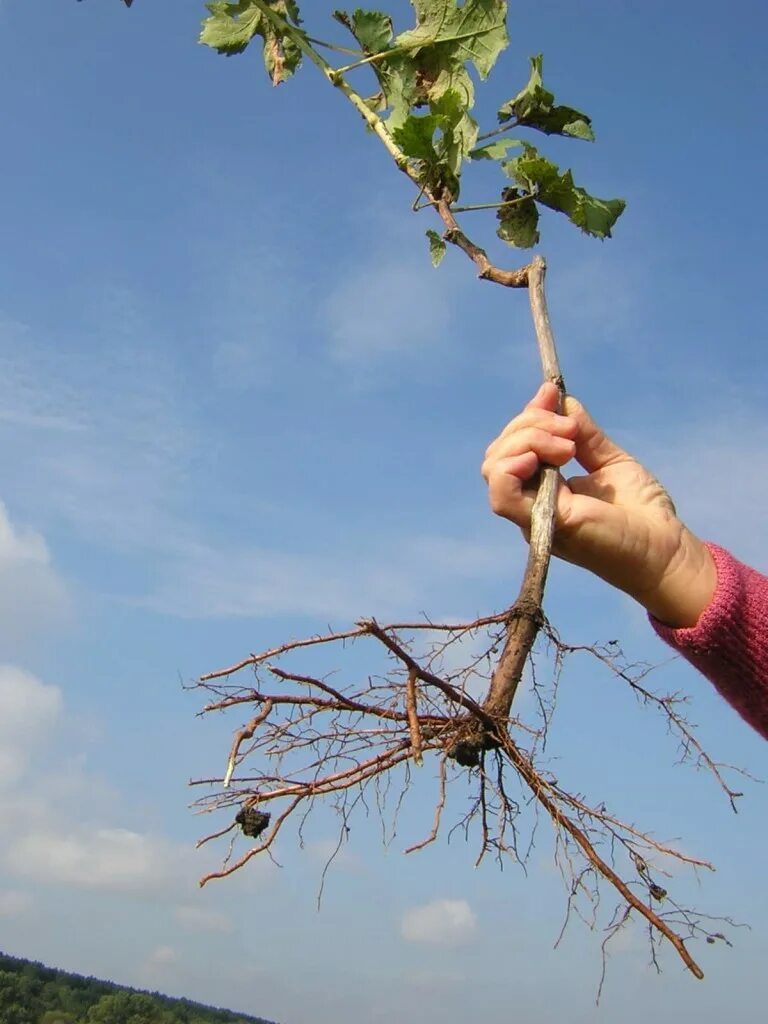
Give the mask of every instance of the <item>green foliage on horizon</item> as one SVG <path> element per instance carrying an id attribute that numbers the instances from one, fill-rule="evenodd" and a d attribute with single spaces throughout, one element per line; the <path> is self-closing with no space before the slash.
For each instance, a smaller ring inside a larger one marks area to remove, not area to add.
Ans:
<path id="1" fill-rule="evenodd" d="M 465 165 L 479 159 L 499 161 L 501 171 L 515 183 L 504 188 L 496 210 L 499 237 L 512 246 L 527 249 L 539 242 L 539 207 L 545 207 L 562 213 L 586 234 L 607 239 L 625 204 L 621 199 L 599 199 L 574 182 L 571 170 L 562 171 L 530 142 L 504 138 L 478 148 L 479 127 L 472 114 L 475 102 L 475 79 L 486 80 L 509 41 L 507 0 L 411 0 L 416 25 L 396 33 L 392 17 L 385 11 L 359 9 L 328 13 L 353 36 L 359 50 L 352 51 L 340 74 L 356 88 L 364 67 L 379 88 L 364 101 L 376 113 L 426 190 L 456 202 Z M 281 84 L 302 66 L 302 45 L 318 52 L 323 47 L 303 25 L 297 0 L 215 0 L 206 5 L 210 15 L 204 20 L 199 41 L 227 56 L 243 52 L 257 35 L 261 38 L 265 64 L 273 85 Z M 482 138 L 522 129 L 586 141 L 595 141 L 590 116 L 573 107 L 558 103 L 543 81 L 543 56 L 531 56 L 528 83 L 498 110 L 498 126 Z M 429 234 L 432 263 L 439 263 L 443 252 Z M 510 160 L 506 154 L 513 146 L 524 151 Z"/>
<path id="2" fill-rule="evenodd" d="M 271 1024 L 261 1018 L 207 1006 L 183 999 L 175 999 L 156 993 L 140 992 L 97 979 L 84 977 L 0 953 L 0 1024 Z"/>

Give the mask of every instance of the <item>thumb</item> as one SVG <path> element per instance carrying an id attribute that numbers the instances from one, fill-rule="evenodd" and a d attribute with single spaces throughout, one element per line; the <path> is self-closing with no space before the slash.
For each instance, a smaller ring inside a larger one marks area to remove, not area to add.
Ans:
<path id="1" fill-rule="evenodd" d="M 606 433 L 596 424 L 582 404 L 571 396 L 567 396 L 564 405 L 564 413 L 577 421 L 578 431 L 575 441 L 576 446 L 575 458 L 589 474 L 614 463 L 631 459 L 627 452 L 610 439 Z"/>
<path id="2" fill-rule="evenodd" d="M 560 392 L 556 384 L 550 381 L 546 381 L 541 386 L 527 405 L 527 408 L 534 408 L 554 412 L 558 411 Z"/>

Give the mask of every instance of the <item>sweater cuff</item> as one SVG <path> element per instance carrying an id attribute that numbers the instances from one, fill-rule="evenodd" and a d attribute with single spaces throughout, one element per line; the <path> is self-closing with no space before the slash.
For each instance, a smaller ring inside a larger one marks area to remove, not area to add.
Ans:
<path id="1" fill-rule="evenodd" d="M 710 648 L 724 627 L 729 628 L 741 597 L 743 583 L 739 571 L 739 565 L 730 553 L 713 543 L 704 542 L 712 556 L 716 568 L 717 580 L 714 594 L 710 603 L 701 614 L 696 624 L 691 627 L 676 628 L 665 625 L 648 612 L 649 621 L 656 633 L 669 644 L 680 651 L 702 651 Z"/>

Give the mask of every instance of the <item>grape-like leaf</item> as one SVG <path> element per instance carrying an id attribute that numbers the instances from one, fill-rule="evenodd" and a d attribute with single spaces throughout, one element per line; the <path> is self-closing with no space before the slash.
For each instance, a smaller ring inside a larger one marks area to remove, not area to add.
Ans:
<path id="1" fill-rule="evenodd" d="M 503 159 L 511 148 L 519 148 L 525 144 L 520 140 L 509 138 L 496 140 L 483 146 L 473 149 L 469 154 L 472 160 L 478 160 L 483 159 L 492 160 L 499 160 Z"/>
<path id="2" fill-rule="evenodd" d="M 473 119 L 467 114 L 458 95 L 450 91 L 430 103 L 430 113 L 423 115 L 409 114 L 399 126 L 390 129 L 393 139 L 406 156 L 421 161 L 424 165 L 421 169 L 423 183 L 441 194 L 446 187 L 454 199 L 458 196 L 459 188 L 458 180 L 463 156 L 476 138 L 477 126 Z"/>
<path id="3" fill-rule="evenodd" d="M 290 34 L 279 30 L 269 18 L 265 17 L 252 0 L 240 0 L 236 3 L 225 0 L 215 0 L 206 4 L 210 15 L 203 23 L 199 41 L 228 56 L 243 52 L 256 34 L 262 36 L 264 63 L 273 85 L 278 85 L 295 72 L 301 62 L 301 51 Z M 298 5 L 294 0 L 267 0 L 270 7 L 284 19 L 298 25 L 301 21 Z"/>
<path id="4" fill-rule="evenodd" d="M 500 222 L 497 233 L 500 238 L 509 244 L 518 248 L 530 248 L 538 243 L 539 239 L 538 224 L 539 214 L 534 200 L 521 195 L 517 189 L 507 187 L 502 194 L 502 200 L 506 205 L 501 206 L 497 211 L 497 218 Z"/>
<path id="5" fill-rule="evenodd" d="M 256 33 L 262 17 L 261 12 L 248 0 L 241 0 L 237 3 L 232 3 L 227 0 L 214 0 L 206 5 L 211 15 L 203 21 L 199 42 L 212 48 L 228 56 L 243 52 Z"/>
<path id="6" fill-rule="evenodd" d="M 438 267 L 444 258 L 447 248 L 446 243 L 442 237 L 432 229 L 425 231 L 430 243 L 430 254 L 433 267 Z"/>
<path id="7" fill-rule="evenodd" d="M 457 179 L 460 175 L 462 161 L 471 151 L 476 141 L 478 129 L 477 124 L 465 108 L 460 95 L 451 89 L 429 102 L 431 112 L 438 117 L 442 135 L 436 146 L 441 161 Z"/>
<path id="8" fill-rule="evenodd" d="M 514 118 L 519 125 L 536 129 L 546 134 L 555 134 L 569 136 L 589 141 L 594 141 L 594 136 L 591 126 L 591 119 L 584 113 L 568 106 L 556 106 L 554 94 L 544 88 L 542 78 L 543 58 L 541 54 L 530 58 L 531 69 L 528 83 L 515 97 L 504 104 L 498 111 L 498 119 L 501 124 Z"/>
<path id="9" fill-rule="evenodd" d="M 351 14 L 341 10 L 334 11 L 333 17 L 350 30 L 367 54 L 377 54 L 388 49 L 393 37 L 393 27 L 391 17 L 383 12 L 357 9 Z"/>
<path id="10" fill-rule="evenodd" d="M 441 118 L 433 113 L 420 116 L 411 115 L 406 118 L 402 125 L 392 130 L 392 137 L 398 146 L 406 156 L 433 164 L 437 164 L 438 158 L 434 143 L 434 136 L 441 122 Z"/>
<path id="11" fill-rule="evenodd" d="M 432 51 L 442 67 L 447 70 L 453 65 L 463 66 L 467 62 L 473 63 L 482 79 L 487 77 L 501 52 L 509 44 L 506 26 L 507 0 L 466 0 L 461 6 L 453 0 L 411 0 L 417 16 L 417 27 L 396 37 L 396 45 L 417 52 Z"/>
<path id="12" fill-rule="evenodd" d="M 505 173 L 528 191 L 534 194 L 537 202 L 566 214 L 570 220 L 588 234 L 602 238 L 610 237 L 612 227 L 625 208 L 625 202 L 621 199 L 604 200 L 593 196 L 575 184 L 570 169 L 561 174 L 556 165 L 540 155 L 536 148 L 525 143 L 523 154 L 502 164 Z"/>

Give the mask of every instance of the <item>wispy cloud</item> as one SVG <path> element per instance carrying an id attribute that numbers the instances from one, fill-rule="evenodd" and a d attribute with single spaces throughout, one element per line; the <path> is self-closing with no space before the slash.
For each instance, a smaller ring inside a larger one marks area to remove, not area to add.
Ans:
<path id="1" fill-rule="evenodd" d="M 150 957 L 151 962 L 155 965 L 167 965 L 177 963 L 179 959 L 179 955 L 176 949 L 168 945 L 159 945 L 153 950 Z"/>
<path id="2" fill-rule="evenodd" d="M 182 905 L 177 908 L 175 914 L 177 922 L 184 930 L 192 932 L 210 932 L 223 934 L 232 932 L 234 926 L 232 919 L 229 915 L 203 907 L 192 905 Z"/>
<path id="3" fill-rule="evenodd" d="M 84 429 L 85 425 L 73 400 L 73 395 L 65 389 L 59 394 L 45 386 L 45 367 L 51 360 L 42 358 L 42 353 L 34 354 L 35 344 L 34 334 L 28 325 L 5 318 L 0 313 L 0 426 L 21 427 L 45 433 L 51 432 L 76 433 Z"/>
<path id="4" fill-rule="evenodd" d="M 339 282 L 328 296 L 323 310 L 331 357 L 350 372 L 358 382 L 365 384 L 391 371 L 394 364 L 401 366 L 415 357 L 434 354 L 451 334 L 451 326 L 467 280 L 471 281 L 473 276 L 449 261 L 436 270 L 430 265 L 425 240 L 423 252 L 414 247 L 414 233 L 400 224 L 388 228 L 374 248 L 339 275 Z"/>
<path id="5" fill-rule="evenodd" d="M 160 612 L 191 618 L 217 618 L 295 614 L 334 619 L 349 619 L 366 615 L 419 614 L 427 603 L 438 597 L 443 608 L 450 602 L 467 607 L 467 581 L 475 581 L 478 591 L 509 574 L 509 565 L 500 559 L 495 546 L 440 536 L 419 536 L 411 539 L 382 541 L 374 552 L 352 541 L 347 548 L 308 556 L 255 548 L 227 548 L 195 544 L 179 545 L 178 555 L 166 564 L 156 591 L 138 602 Z"/>
<path id="6" fill-rule="evenodd" d="M 401 923 L 401 935 L 406 942 L 447 947 L 464 945 L 472 941 L 475 936 L 477 928 L 477 919 L 468 902 L 462 899 L 437 899 L 432 902 L 414 907 L 404 913 Z"/>
<path id="7" fill-rule="evenodd" d="M 226 255 L 217 272 L 212 270 L 208 284 L 212 291 L 202 312 L 213 379 L 220 388 L 234 392 L 259 392 L 275 386 L 284 386 L 285 380 L 294 377 L 298 368 L 294 363 L 297 353 L 296 313 L 298 297 L 305 303 L 306 283 L 296 280 L 296 264 L 277 246 L 255 246 Z"/>
<path id="8" fill-rule="evenodd" d="M 34 898 L 30 892 L 22 890 L 9 889 L 7 890 L 0 890 L 0 917 L 18 917 L 28 912 L 34 902 Z"/>
<path id="9" fill-rule="evenodd" d="M 567 348 L 569 359 L 573 360 L 575 353 L 583 353 L 596 348 L 615 345 L 617 337 L 624 335 L 637 324 L 642 287 L 635 273 L 632 277 L 626 265 L 618 264 L 612 254 L 594 252 L 587 257 L 580 253 L 579 259 L 551 269 L 549 275 L 549 304 L 557 331 Z"/>
<path id="10" fill-rule="evenodd" d="M 187 466 L 188 436 L 178 404 L 180 389 L 177 369 L 163 348 L 154 344 L 153 334 L 130 292 L 100 298 L 108 306 L 96 309 L 75 340 L 66 345 L 52 345 L 46 334 L 17 323 L 0 329 L 0 406 L 6 413 L 0 417 L 0 467 L 8 490 L 25 509 L 39 509 L 42 516 L 62 521 L 93 541 L 154 543 L 162 533 L 174 533 L 168 522 L 178 517 L 179 491 Z"/>

